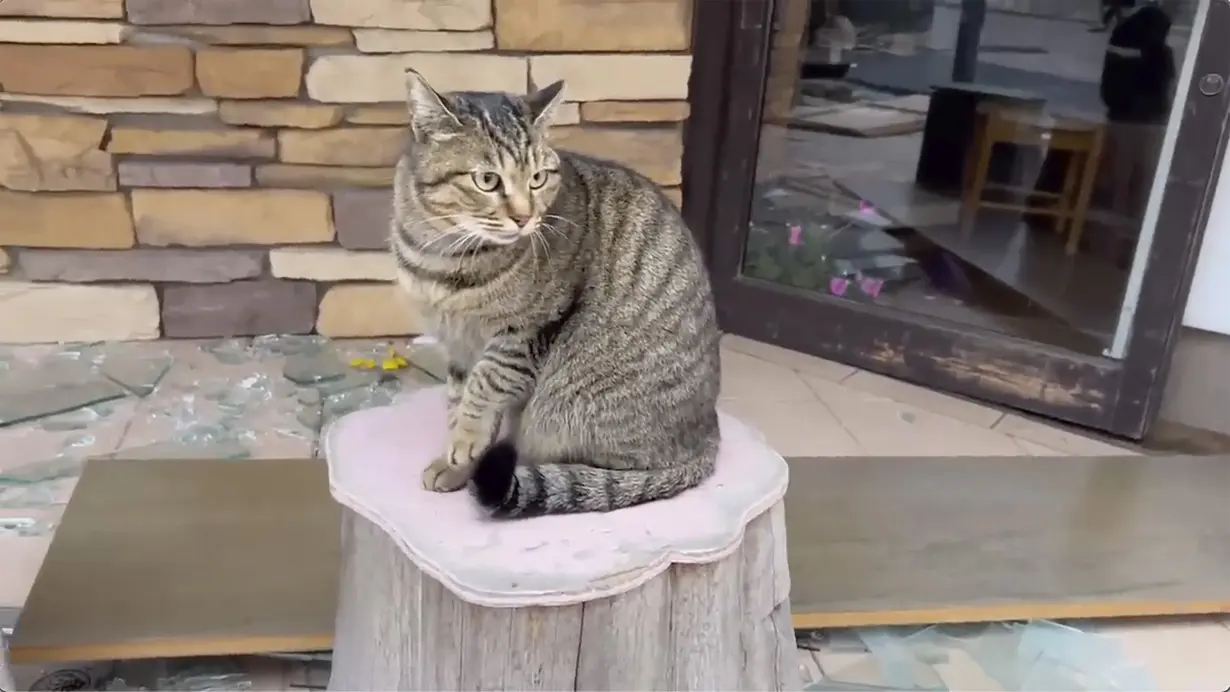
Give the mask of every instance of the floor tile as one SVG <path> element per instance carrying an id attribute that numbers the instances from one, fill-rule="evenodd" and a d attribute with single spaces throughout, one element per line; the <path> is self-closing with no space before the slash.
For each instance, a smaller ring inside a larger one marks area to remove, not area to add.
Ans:
<path id="1" fill-rule="evenodd" d="M 909 404 L 925 410 L 984 427 L 991 427 L 1004 416 L 1004 412 L 990 406 L 973 402 L 941 392 L 925 388 L 914 384 L 866 371 L 859 371 L 840 382 L 847 387 L 903 403 Z"/>
<path id="2" fill-rule="evenodd" d="M 1230 687 L 1230 631 L 1214 618 L 1201 618 L 1184 621 L 1147 619 L 1107 622 L 1093 625 L 1098 633 L 1112 638 L 1122 644 L 1127 662 L 1141 665 L 1151 672 L 1160 690 L 1174 691 L 1199 690 L 1219 691 Z"/>
<path id="3" fill-rule="evenodd" d="M 722 337 L 722 346 L 727 349 L 748 355 L 798 371 L 835 381 L 840 381 L 858 370 L 854 367 L 739 336 L 728 334 Z"/>
<path id="4" fill-rule="evenodd" d="M 782 456 L 793 457 L 830 456 L 857 456 L 865 453 L 852 436 L 841 426 L 831 412 L 820 402 L 814 399 L 803 401 L 767 401 L 750 398 L 738 398 L 719 401 L 719 408 L 757 429 L 764 434 L 770 446 Z"/>
<path id="5" fill-rule="evenodd" d="M 1030 456 L 1069 456 L 1065 452 L 1043 445 L 1028 439 L 1013 436 L 1012 438 L 1017 445 L 1024 449 L 1026 454 Z"/>
<path id="6" fill-rule="evenodd" d="M 865 393 L 838 383 L 805 376 L 805 380 L 834 415 L 840 424 L 854 439 L 867 456 L 944 456 L 953 455 L 984 456 L 1022 456 L 1026 452 L 1007 435 L 990 429 L 924 410 L 912 405 Z"/>
<path id="7" fill-rule="evenodd" d="M 729 349 L 723 348 L 722 353 L 722 372 L 721 395 L 722 399 L 754 399 L 758 401 L 786 401 L 815 400 L 814 396 L 799 374 L 787 367 Z"/>
<path id="8" fill-rule="evenodd" d="M 1014 413 L 1006 414 L 993 429 L 1017 438 L 1029 440 L 1069 455 L 1113 455 L 1118 456 L 1136 454 L 1136 452 L 1075 432 Z"/>

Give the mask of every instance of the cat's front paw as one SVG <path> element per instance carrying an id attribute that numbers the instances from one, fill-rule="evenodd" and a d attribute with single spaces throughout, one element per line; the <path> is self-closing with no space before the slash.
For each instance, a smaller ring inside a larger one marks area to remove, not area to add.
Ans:
<path id="1" fill-rule="evenodd" d="M 452 464 L 448 454 L 434 460 L 424 471 L 422 475 L 422 482 L 425 489 L 434 492 L 453 492 L 463 487 L 469 480 L 471 468 L 471 464 Z"/>

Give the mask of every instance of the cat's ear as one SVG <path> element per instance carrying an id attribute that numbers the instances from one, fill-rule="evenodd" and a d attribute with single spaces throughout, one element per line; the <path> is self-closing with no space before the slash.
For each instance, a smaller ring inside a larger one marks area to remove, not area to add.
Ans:
<path id="1" fill-rule="evenodd" d="M 410 115 L 410 127 L 416 139 L 436 138 L 455 134 L 462 124 L 450 108 L 446 100 L 415 70 L 406 67 L 405 78 L 407 93 L 407 104 Z"/>
<path id="2" fill-rule="evenodd" d="M 563 94 L 565 83 L 562 79 L 526 96 L 524 100 L 530 109 L 533 125 L 543 129 L 550 124 L 559 106 L 563 101 Z"/>

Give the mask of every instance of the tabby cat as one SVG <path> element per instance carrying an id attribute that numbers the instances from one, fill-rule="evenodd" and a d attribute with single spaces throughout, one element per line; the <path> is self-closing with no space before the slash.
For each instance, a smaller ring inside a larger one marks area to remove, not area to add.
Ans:
<path id="1" fill-rule="evenodd" d="M 678 211 L 651 181 L 618 164 L 551 148 L 549 126 L 563 98 L 563 81 L 528 95 L 464 92 L 440 94 L 413 70 L 407 72 L 411 140 L 397 167 L 390 245 L 397 263 L 399 283 L 429 319 L 448 354 L 448 449 L 422 475 L 426 489 L 448 493 L 469 483 L 473 496 L 496 517 L 613 510 L 675 495 L 702 482 L 713 472 L 718 446 L 719 336 L 711 290 L 701 255 Z"/>

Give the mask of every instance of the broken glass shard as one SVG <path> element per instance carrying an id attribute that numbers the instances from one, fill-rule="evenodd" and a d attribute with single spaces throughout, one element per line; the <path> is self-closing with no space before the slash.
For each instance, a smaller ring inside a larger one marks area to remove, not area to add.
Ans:
<path id="1" fill-rule="evenodd" d="M 416 343 L 411 346 L 407 355 L 407 359 L 412 366 L 426 373 L 439 382 L 445 381 L 447 374 L 447 357 L 441 345 L 430 343 Z"/>
<path id="2" fill-rule="evenodd" d="M 302 353 L 289 356 L 284 364 L 283 373 L 286 378 L 295 384 L 306 385 L 335 380 L 343 377 L 349 372 L 347 366 L 334 354 L 329 351 L 311 354 Z"/>
<path id="3" fill-rule="evenodd" d="M 83 460 L 67 457 L 58 457 L 50 460 L 28 463 L 0 472 L 0 484 L 11 485 L 32 485 L 80 475 L 83 465 Z"/>
<path id="4" fill-rule="evenodd" d="M 152 357 L 122 356 L 105 357 L 101 365 L 101 373 L 105 376 L 139 397 L 144 397 L 153 392 L 172 364 L 172 359 L 166 356 Z"/>
<path id="5" fill-rule="evenodd" d="M 32 374 L 6 379 L 4 391 L 0 398 L 0 427 L 6 426 L 78 409 L 127 396 L 128 390 L 111 380 L 82 368 L 57 368 L 58 372 L 45 374 Z"/>
<path id="6" fill-rule="evenodd" d="M 221 363 L 227 365 L 237 365 L 242 363 L 249 357 L 247 343 L 239 339 L 225 339 L 206 343 L 200 346 L 202 351 L 211 354 Z"/>

